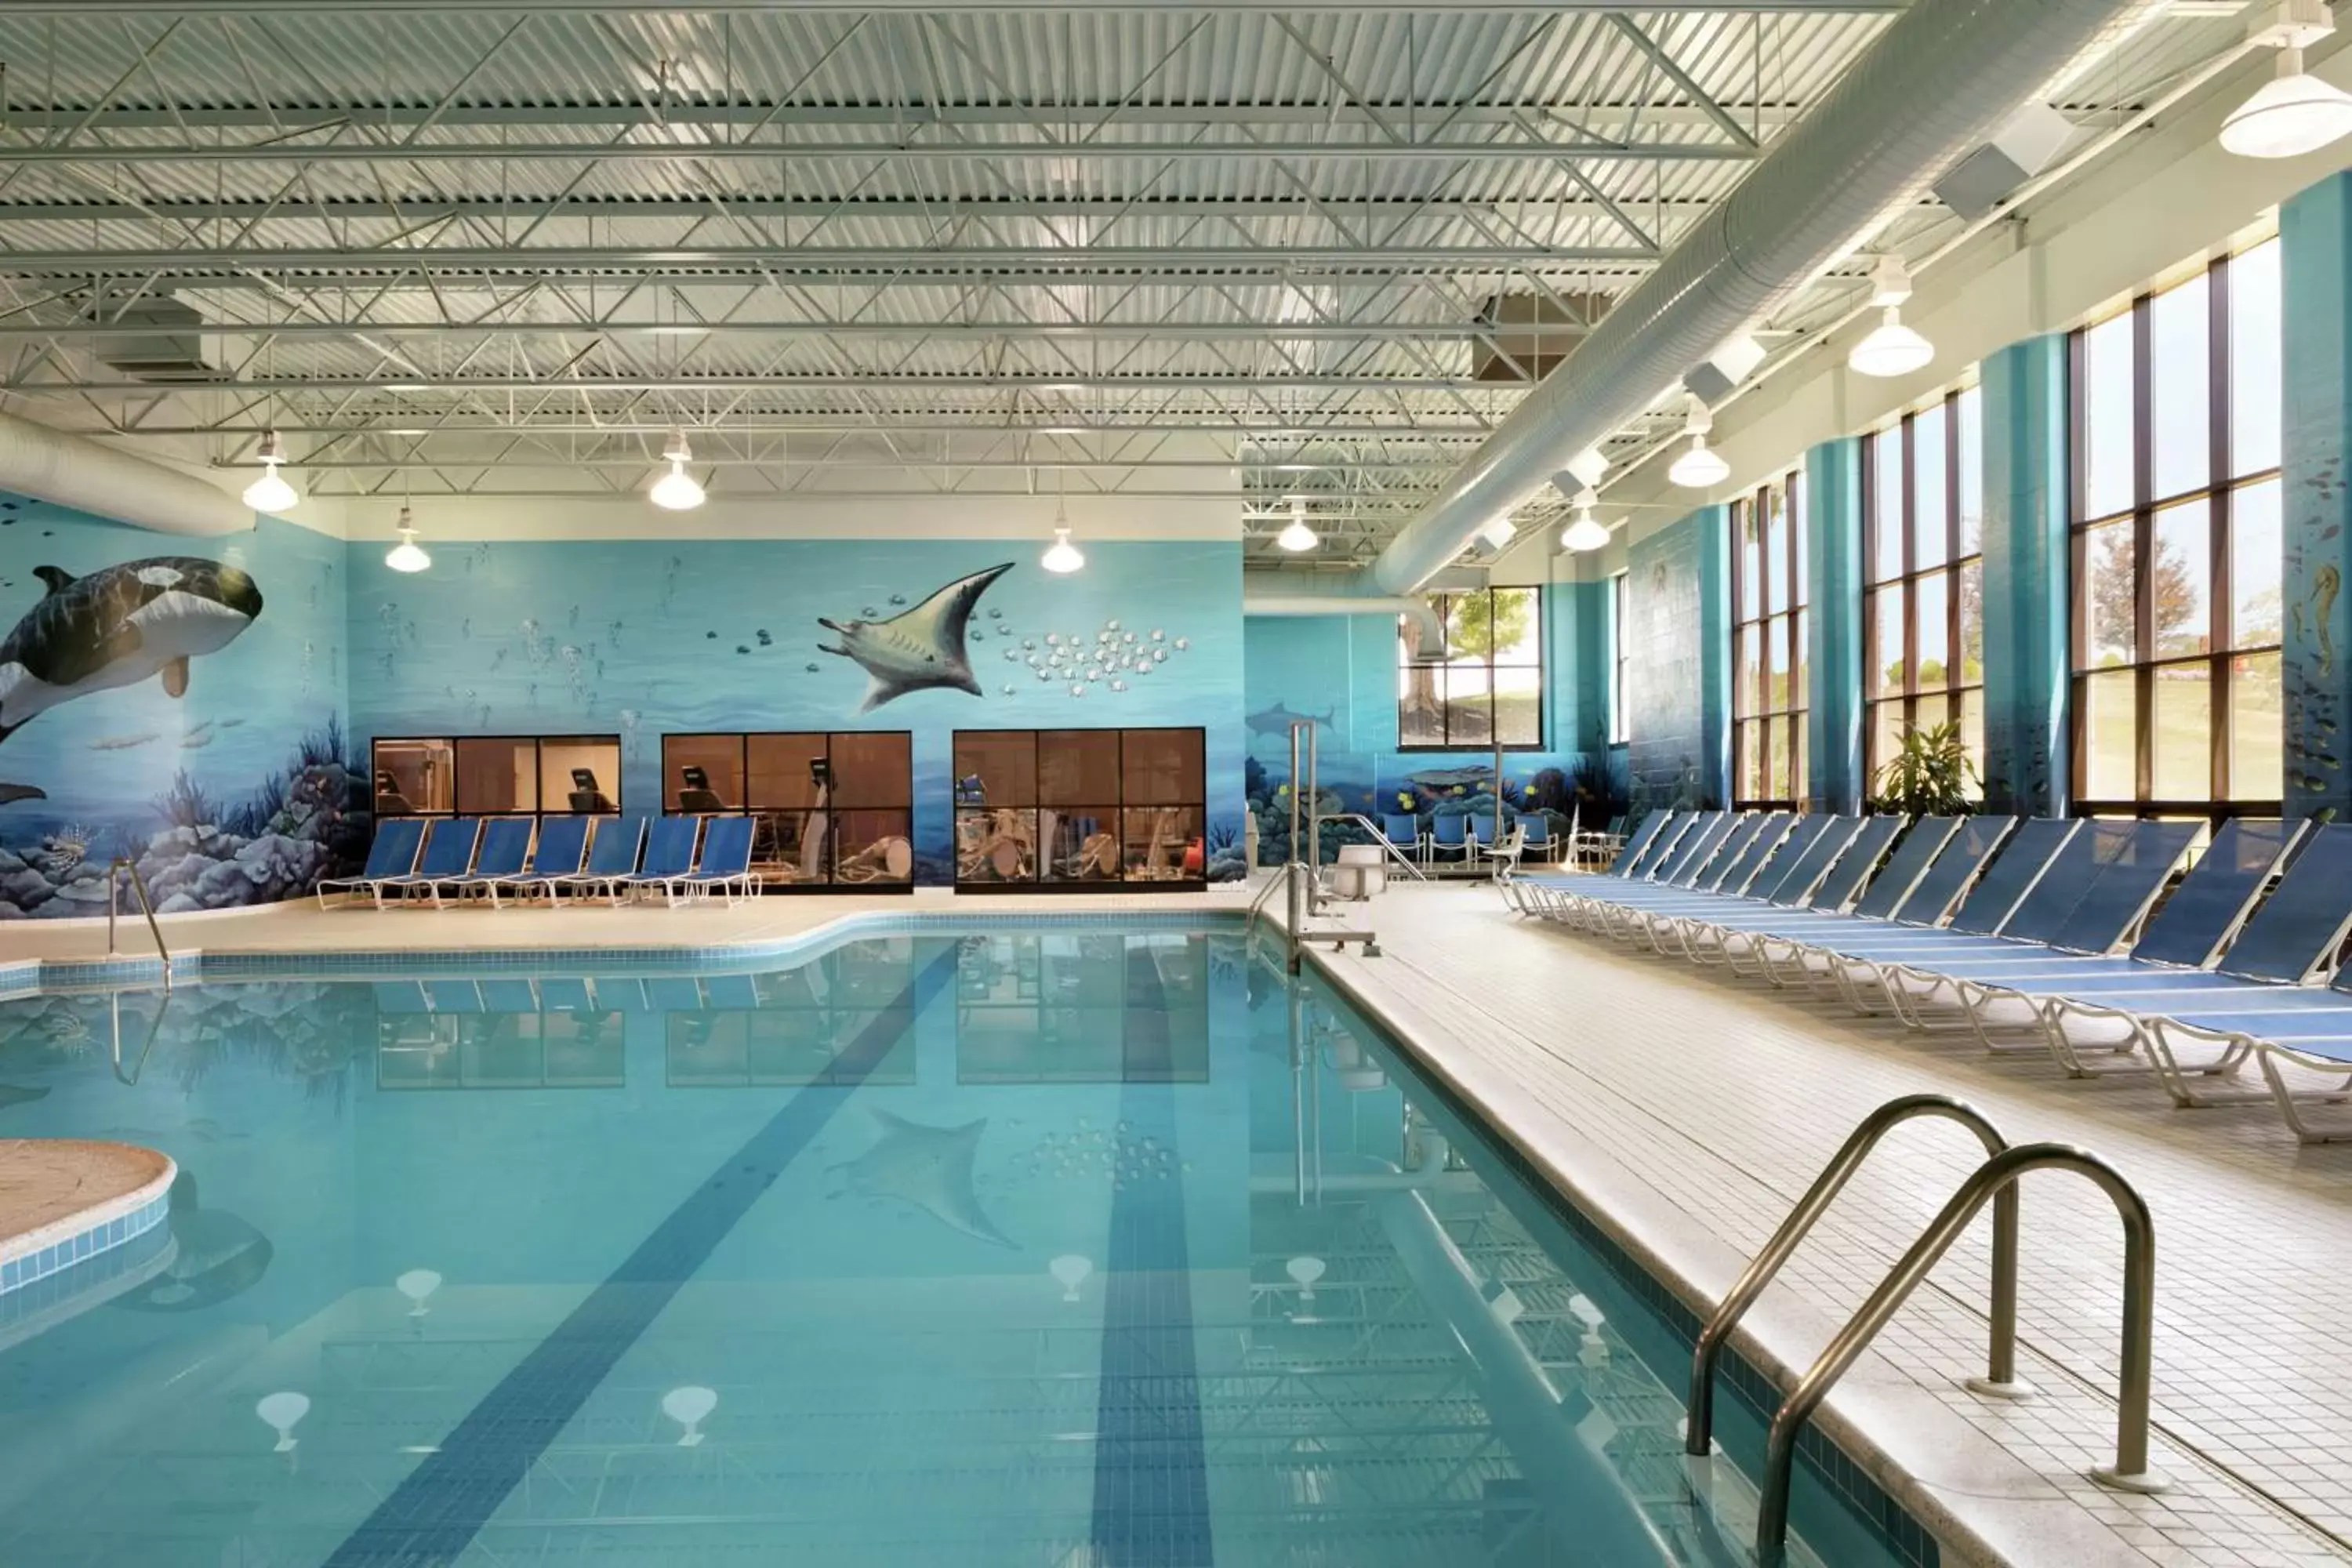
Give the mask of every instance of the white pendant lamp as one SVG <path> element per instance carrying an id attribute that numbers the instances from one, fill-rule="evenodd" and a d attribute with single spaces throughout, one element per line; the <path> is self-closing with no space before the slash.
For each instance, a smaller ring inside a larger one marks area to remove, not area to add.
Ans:
<path id="1" fill-rule="evenodd" d="M 409 507 L 404 504 L 399 510 L 395 530 L 399 542 L 385 554 L 384 563 L 389 569 L 406 574 L 422 573 L 431 566 L 431 556 L 416 542 L 417 533 Z"/>
<path id="2" fill-rule="evenodd" d="M 287 460 L 282 439 L 273 428 L 264 432 L 256 455 L 264 466 L 264 473 L 246 488 L 242 494 L 243 502 L 258 512 L 279 513 L 299 502 L 300 496 L 279 473 L 279 466 Z"/>
<path id="3" fill-rule="evenodd" d="M 690 447 L 683 428 L 673 428 L 662 456 L 670 465 L 670 470 L 654 482 L 648 492 L 648 499 L 657 506 L 673 510 L 691 510 L 703 504 L 706 498 L 704 488 L 685 471 L 685 466 L 691 458 Z"/>
<path id="4" fill-rule="evenodd" d="M 1593 508 L 1598 497 L 1588 489 L 1575 498 L 1571 521 L 1563 531 L 1560 541 L 1562 548 L 1571 552 L 1582 553 L 1602 549 L 1610 542 L 1611 531 L 1594 516 Z"/>
<path id="5" fill-rule="evenodd" d="M 1703 401 L 1693 395 L 1690 399 L 1685 429 L 1691 446 L 1673 462 L 1668 471 L 1669 481 L 1682 488 L 1706 489 L 1724 482 L 1730 475 L 1729 465 L 1706 444 L 1712 426 L 1711 416 Z"/>
<path id="6" fill-rule="evenodd" d="M 1925 368 L 1934 359 L 1934 345 L 1901 321 L 1899 308 L 1912 294 L 1906 265 L 1899 256 L 1890 253 L 1880 256 L 1873 272 L 1871 302 L 1882 310 L 1881 323 L 1850 351 L 1848 364 L 1857 374 L 1882 378 L 1900 377 Z"/>
<path id="7" fill-rule="evenodd" d="M 2305 71 L 2302 47 L 2290 46 L 2280 48 L 2275 76 L 2225 118 L 2218 139 L 2224 150 L 2235 155 L 2263 159 L 2283 159 L 2310 153 L 2352 133 L 2352 94 Z"/>
<path id="8" fill-rule="evenodd" d="M 1084 553 L 1072 541 L 1072 530 L 1067 523 L 1063 501 L 1058 496 L 1054 530 L 1054 542 L 1041 554 L 1040 564 L 1045 571 L 1058 574 L 1069 574 L 1082 570 L 1087 563 Z"/>
<path id="9" fill-rule="evenodd" d="M 1276 535 L 1276 544 L 1283 551 L 1293 553 L 1301 553 L 1317 549 L 1320 538 L 1307 521 L 1306 503 L 1300 500 L 1294 500 L 1291 504 L 1289 523 Z"/>

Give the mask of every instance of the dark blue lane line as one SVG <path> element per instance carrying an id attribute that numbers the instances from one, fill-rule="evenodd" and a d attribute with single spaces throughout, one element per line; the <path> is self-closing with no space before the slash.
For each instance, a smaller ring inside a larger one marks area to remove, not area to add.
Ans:
<path id="1" fill-rule="evenodd" d="M 1181 1160 L 1168 1076 L 1173 1059 L 1166 998 L 1150 945 L 1137 942 L 1127 947 L 1122 1120 L 1154 1129 L 1171 1154 L 1169 1180 L 1136 1180 L 1114 1190 L 1106 1273 L 1104 1336 L 1098 1401 L 1092 1542 L 1096 1568 L 1206 1568 L 1213 1560 L 1196 1363 Z"/>
<path id="2" fill-rule="evenodd" d="M 838 1054 L 827 1086 L 803 1089 L 712 1172 L 587 1299 L 484 1398 L 328 1559 L 323 1568 L 436 1568 L 461 1553 L 623 1357 L 744 1215 L 817 1136 L 857 1086 L 912 1027 L 916 1015 L 953 983 L 953 950 L 926 963 L 905 991 Z"/>

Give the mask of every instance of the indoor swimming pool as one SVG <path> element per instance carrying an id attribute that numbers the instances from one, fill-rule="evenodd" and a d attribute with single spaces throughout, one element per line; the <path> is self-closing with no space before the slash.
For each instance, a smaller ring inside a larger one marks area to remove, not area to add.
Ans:
<path id="1" fill-rule="evenodd" d="M 161 1148 L 180 1165 L 167 1226 L 0 1301 L 0 1562 L 58 1568 L 364 1568 L 449 1563 L 1005 1565 L 1009 1568 L 1734 1565 L 1749 1561 L 1753 1488 L 1685 1468 L 1680 1436 L 1690 1321 L 1586 1221 L 1557 1211 L 1373 1028 L 1313 976 L 1296 982 L 1237 930 L 1006 927 L 868 938 L 762 968 L 279 978 L 0 1002 L 0 1136 L 101 1137 Z M 1841 1497 L 1811 1463 L 1798 1474 L 1799 1563 L 1934 1563 L 1934 1543 L 1875 1496 Z M 1737 1389 L 1721 1400 L 1723 1440 L 1752 1470 L 1761 1422 Z"/>

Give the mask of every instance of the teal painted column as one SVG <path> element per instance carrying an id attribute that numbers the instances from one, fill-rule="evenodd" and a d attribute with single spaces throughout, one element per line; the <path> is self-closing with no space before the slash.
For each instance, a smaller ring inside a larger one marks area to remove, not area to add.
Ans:
<path id="1" fill-rule="evenodd" d="M 1846 437 L 1811 447 L 1805 461 L 1807 610 L 1807 805 L 1811 811 L 1856 813 L 1868 788 L 1862 775 L 1861 634 L 1862 516 L 1859 439 Z"/>
<path id="2" fill-rule="evenodd" d="M 1731 639 L 1732 619 L 1729 508 L 1719 504 L 1702 508 L 1691 517 L 1698 540 L 1700 573 L 1700 624 L 1696 629 L 1700 640 L 1701 796 L 1708 805 L 1727 806 L 1732 799 L 1731 694 Z"/>
<path id="3" fill-rule="evenodd" d="M 1607 745 L 1608 584 L 1604 582 L 1570 581 L 1551 584 L 1547 590 L 1549 645 L 1546 652 L 1552 676 L 1553 728 L 1547 731 L 1547 743 L 1554 751 L 1597 754 Z"/>
<path id="4" fill-rule="evenodd" d="M 1982 396 L 1985 730 L 1984 784 L 1987 807 L 2026 815 L 2063 815 L 2069 801 L 2069 585 L 2067 339 L 2061 333 L 2015 342 L 1985 358 L 1980 368 Z"/>
<path id="5" fill-rule="evenodd" d="M 2283 368 L 2284 603 L 2286 612 L 2284 643 L 2284 811 L 2289 817 L 2352 820 L 2352 775 L 2345 766 L 2352 721 L 2352 603 L 2342 590 L 2352 567 L 2352 488 L 2347 488 L 2347 448 L 2352 447 L 2352 179 L 2338 174 L 2291 198 L 2281 208 L 2284 337 Z"/>

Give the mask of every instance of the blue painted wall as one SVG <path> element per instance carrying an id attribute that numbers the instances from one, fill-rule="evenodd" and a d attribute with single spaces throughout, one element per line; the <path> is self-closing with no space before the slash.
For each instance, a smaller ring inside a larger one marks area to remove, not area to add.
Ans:
<path id="1" fill-rule="evenodd" d="M 350 603 L 354 744 L 380 736 L 499 733 L 620 733 L 624 749 L 623 806 L 632 814 L 658 810 L 661 737 L 666 731 L 868 730 L 912 731 L 919 879 L 944 882 L 951 847 L 951 736 L 957 729 L 1202 725 L 1208 732 L 1211 850 L 1239 844 L 1243 796 L 1240 552 L 1237 542 L 1089 542 L 1087 569 L 1066 578 L 1041 571 L 1030 545 L 950 540 L 701 541 L 435 542 L 433 570 L 410 577 L 385 569 L 374 549 L 354 547 Z M 862 713 L 868 677 L 853 660 L 822 650 L 843 640 L 818 621 L 886 620 L 906 613 L 956 579 L 1008 563 L 1012 569 L 982 591 L 971 617 L 967 653 L 982 695 L 943 688 L 917 690 Z M 1087 658 L 1064 660 L 1074 643 Z"/>
<path id="2" fill-rule="evenodd" d="M 21 498 L 0 498 L 0 689 L 14 683 L 5 711 L 18 714 L 40 671 L 58 674 L 60 658 L 142 679 L 57 701 L 0 741 L 0 919 L 104 915 L 106 864 L 115 855 L 134 858 L 160 906 L 168 910 L 234 907 L 298 893 L 352 850 L 364 831 L 346 776 L 345 544 L 278 520 L 262 517 L 251 532 L 204 540 L 164 535 Z M 184 695 L 168 695 L 137 626 L 121 624 L 136 600 L 118 600 L 111 613 L 68 626 L 54 612 L 37 613 L 48 591 L 35 570 L 48 566 L 84 580 L 126 565 L 157 593 L 173 591 L 171 558 L 198 558 L 246 573 L 261 596 L 260 611 L 223 647 L 193 658 Z"/>
<path id="3" fill-rule="evenodd" d="M 1699 634 L 1710 623 L 1706 612 L 1708 514 L 1721 509 L 1706 509 L 1633 543 L 1628 552 L 1628 625 L 1623 630 L 1628 666 L 1625 679 L 1630 785 L 1636 808 L 1720 802 L 1721 793 L 1712 775 L 1707 684 L 1708 646 L 1715 640 Z"/>
<path id="4" fill-rule="evenodd" d="M 2066 337 L 2053 333 L 2011 345 L 1982 362 L 1985 515 L 1983 524 L 1986 708 L 1984 783 L 1987 806 L 2034 816 L 2063 813 L 2071 792 L 2068 733 L 2071 650 L 2068 622 L 2071 566 Z"/>
<path id="5" fill-rule="evenodd" d="M 2346 466 L 2352 446 L 2352 180 L 2339 174 L 2299 195 L 2281 207 L 2284 318 L 2295 325 L 2285 336 L 2284 361 L 2284 597 L 2287 611 L 2283 656 L 2285 737 L 2284 800 L 2288 816 L 2338 820 L 2352 817 L 2352 770 L 2346 767 L 2347 743 L 2352 743 L 2352 598 L 2343 592 L 2352 559 L 2352 478 Z"/>

